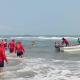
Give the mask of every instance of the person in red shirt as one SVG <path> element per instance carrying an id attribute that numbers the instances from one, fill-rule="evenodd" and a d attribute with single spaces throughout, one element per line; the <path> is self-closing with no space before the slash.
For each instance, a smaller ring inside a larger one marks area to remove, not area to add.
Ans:
<path id="1" fill-rule="evenodd" d="M 62 45 L 65 44 L 67 45 L 65 46 L 69 46 L 69 41 L 67 39 L 63 38 L 62 39 Z"/>
<path id="2" fill-rule="evenodd" d="M 17 54 L 17 56 L 22 58 L 22 56 L 25 51 L 23 46 L 21 42 L 19 40 L 16 44 L 15 51 Z"/>
<path id="3" fill-rule="evenodd" d="M 6 50 L 7 48 L 7 39 L 4 40 L 4 46 Z"/>
<path id="4" fill-rule="evenodd" d="M 14 53 L 15 49 L 15 40 L 11 40 L 8 45 L 8 46 L 10 53 Z"/>
<path id="5" fill-rule="evenodd" d="M 7 42 L 3 40 L 1 42 L 0 40 L 0 44 L 5 48 L 3 49 L 7 49 Z"/>
<path id="6" fill-rule="evenodd" d="M 5 53 L 5 50 L 1 44 L 0 45 L 0 73 L 3 72 L 4 62 L 5 60 L 6 62 L 7 64 L 8 62 L 8 60 Z"/>
<path id="7" fill-rule="evenodd" d="M 2 41 L 1 39 L 0 44 L 4 47 L 5 47 L 4 44 L 5 44 L 3 39 Z"/>

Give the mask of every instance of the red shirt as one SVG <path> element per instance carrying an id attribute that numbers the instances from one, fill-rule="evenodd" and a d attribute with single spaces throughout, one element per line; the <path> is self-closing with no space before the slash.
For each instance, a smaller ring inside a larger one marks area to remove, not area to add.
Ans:
<path id="1" fill-rule="evenodd" d="M 1 41 L 0 43 L 3 48 L 4 46 L 4 41 Z"/>
<path id="2" fill-rule="evenodd" d="M 70 43 L 65 39 L 63 42 L 63 43 L 68 44 Z"/>
<path id="3" fill-rule="evenodd" d="M 7 47 L 7 42 L 4 42 L 4 47 Z"/>
<path id="4" fill-rule="evenodd" d="M 24 52 L 24 49 L 22 44 L 16 44 L 16 51 L 19 52 Z"/>
<path id="5" fill-rule="evenodd" d="M 0 61 L 4 61 L 4 59 L 7 63 L 7 57 L 6 59 L 5 51 L 3 47 L 0 47 Z"/>
<path id="6" fill-rule="evenodd" d="M 10 47 L 8 48 L 14 48 L 15 46 L 15 42 L 11 41 L 8 46 Z"/>

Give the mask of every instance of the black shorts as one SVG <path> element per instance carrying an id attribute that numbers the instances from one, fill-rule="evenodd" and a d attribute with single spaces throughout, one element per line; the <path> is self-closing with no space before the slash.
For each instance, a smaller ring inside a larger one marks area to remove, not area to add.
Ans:
<path id="1" fill-rule="evenodd" d="M 4 61 L 0 61 L 0 67 L 4 67 Z"/>
<path id="2" fill-rule="evenodd" d="M 23 52 L 17 52 L 17 56 L 22 56 L 23 54 Z"/>

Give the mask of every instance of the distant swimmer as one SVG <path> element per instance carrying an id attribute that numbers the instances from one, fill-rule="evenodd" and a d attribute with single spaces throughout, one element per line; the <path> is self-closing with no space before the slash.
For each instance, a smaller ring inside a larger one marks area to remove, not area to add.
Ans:
<path id="1" fill-rule="evenodd" d="M 34 47 L 36 43 L 34 42 L 36 41 L 32 41 L 32 47 Z"/>
<path id="2" fill-rule="evenodd" d="M 78 44 L 80 44 L 80 38 L 78 38 L 77 42 L 78 40 Z"/>
<path id="3" fill-rule="evenodd" d="M 25 51 L 21 41 L 19 41 L 16 43 L 15 52 L 17 53 L 17 57 L 18 57 L 22 58 L 23 54 Z"/>
<path id="4" fill-rule="evenodd" d="M 1 44 L 0 45 L 0 73 L 3 72 L 4 62 L 5 60 L 6 62 L 7 64 L 8 62 L 8 60 L 5 53 L 5 50 Z"/>
<path id="5" fill-rule="evenodd" d="M 10 53 L 14 53 L 15 51 L 15 40 L 11 40 L 8 45 L 8 46 Z"/>

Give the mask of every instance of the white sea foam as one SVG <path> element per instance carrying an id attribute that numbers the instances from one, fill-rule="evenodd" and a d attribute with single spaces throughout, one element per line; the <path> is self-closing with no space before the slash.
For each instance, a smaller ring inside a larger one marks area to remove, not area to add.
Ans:
<path id="1" fill-rule="evenodd" d="M 80 80 L 80 61 L 75 61 L 65 60 L 61 60 L 49 59 L 49 60 L 42 58 L 24 58 L 26 59 L 22 59 L 20 63 L 15 66 L 17 68 L 14 72 L 14 68 L 13 71 L 6 71 L 6 76 L 3 78 L 8 78 L 8 80 Z M 25 77 L 23 79 L 23 76 L 25 73 Z M 19 76 L 16 75 L 21 74 L 23 74 Z M 34 75 L 31 77 L 29 76 Z M 28 78 L 26 77 L 27 75 L 28 77 Z M 10 66 L 9 67 L 10 69 Z M 12 77 L 14 78 L 11 78 Z"/>
<path id="2" fill-rule="evenodd" d="M 24 78 L 13 78 L 11 79 L 5 79 L 8 80 L 27 80 Z"/>
<path id="3" fill-rule="evenodd" d="M 23 72 L 30 71 L 32 69 L 30 67 L 26 67 L 24 68 L 16 71 L 19 72 Z"/>
<path id="4" fill-rule="evenodd" d="M 22 69 L 17 70 L 17 72 L 22 72 L 20 73 L 30 71 L 37 73 L 36 74 L 33 78 L 28 78 L 28 80 L 80 80 L 79 76 L 75 74 L 78 74 L 76 73 L 80 74 L 79 72 L 80 70 L 78 67 L 80 67 L 80 65 L 78 65 L 76 62 L 78 61 L 70 61 L 56 60 L 51 60 L 53 61 L 49 63 L 49 61 L 44 60 L 46 59 L 37 58 L 35 59 L 22 60 L 24 61 L 22 63 L 24 64 L 20 64 L 24 66 Z M 74 67 L 72 67 L 74 71 L 75 67 L 77 68 L 76 69 L 78 68 L 79 71 L 76 70 L 75 73 L 73 73 L 72 69 L 70 69 L 71 67 L 70 62 L 71 63 L 75 65 L 76 63 L 77 65 Z M 56 64 L 54 63 L 59 63 L 59 62 L 63 64 Z M 80 63 L 79 61 L 78 63 Z M 67 66 L 66 64 L 67 62 Z"/>
<path id="5" fill-rule="evenodd" d="M 40 36 L 38 37 L 12 37 L 9 39 L 15 39 L 28 40 L 51 40 L 62 39 L 62 37 L 50 37 Z M 77 39 L 77 37 L 64 37 L 64 38 L 72 40 L 75 39 Z"/>

